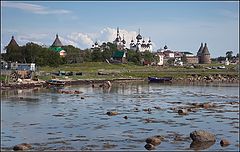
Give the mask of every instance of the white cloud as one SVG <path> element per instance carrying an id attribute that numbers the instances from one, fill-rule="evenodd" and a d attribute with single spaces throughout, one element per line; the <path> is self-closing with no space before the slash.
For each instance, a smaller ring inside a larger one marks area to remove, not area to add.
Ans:
<path id="1" fill-rule="evenodd" d="M 117 30 L 113 28 L 107 27 L 100 31 L 101 32 L 97 34 L 97 37 L 94 37 L 98 40 L 102 42 L 113 42 L 116 37 L 117 33 Z M 133 38 L 134 40 L 137 34 L 137 32 L 135 31 L 128 31 L 124 29 L 119 29 L 120 36 L 122 39 L 124 34 L 124 38 L 126 42 L 126 46 L 129 46 L 130 42 L 132 39 Z"/>
<path id="2" fill-rule="evenodd" d="M 52 9 L 39 5 L 27 3 L 17 2 L 2 2 L 2 7 L 16 8 L 22 10 L 30 12 L 37 14 L 66 14 L 71 13 L 71 11 L 62 9 L 57 9 L 57 10 Z"/>
<path id="3" fill-rule="evenodd" d="M 45 38 L 47 35 L 45 34 L 29 34 L 27 35 L 20 35 L 16 37 L 16 40 L 18 44 L 24 44 L 24 45 L 29 42 L 31 42 L 35 43 L 39 45 L 43 45 L 44 44 L 41 40 Z"/>
<path id="4" fill-rule="evenodd" d="M 78 41 L 71 40 L 71 39 L 60 36 L 59 37 L 59 38 L 63 45 L 71 45 L 77 47 L 79 47 L 78 43 L 76 42 Z"/>
<path id="5" fill-rule="evenodd" d="M 92 33 L 90 33 L 74 32 L 66 36 L 64 36 L 60 39 L 64 44 L 65 45 L 72 45 L 78 47 L 82 49 L 89 48 L 97 41 L 100 45 L 101 44 L 104 42 L 113 42 L 116 37 L 116 29 L 108 27 L 107 27 L 98 32 Z M 136 37 L 137 34 L 136 31 L 128 31 L 123 29 L 122 31 L 120 28 L 120 35 L 122 38 L 124 33 L 124 39 L 125 39 L 127 43 L 126 42 L 127 47 L 129 46 L 131 39 Z"/>
<path id="6" fill-rule="evenodd" d="M 117 33 L 117 30 L 114 28 L 106 27 L 108 28 L 105 28 L 98 33 L 94 35 L 97 36 L 94 38 L 101 42 L 113 42 L 116 37 Z M 119 29 L 119 32 L 122 39 L 124 34 L 124 40 L 125 38 L 127 48 L 129 48 L 130 43 L 132 39 L 133 39 L 136 44 L 136 37 L 138 33 L 139 32 L 133 31 L 129 31 L 125 29 Z M 141 34 L 145 41 L 146 42 L 148 41 L 150 36 L 144 35 Z M 156 46 L 154 42 L 152 42 L 153 47 L 155 47 Z"/>
<path id="7" fill-rule="evenodd" d="M 92 33 L 75 32 L 65 35 L 59 34 L 59 38 L 63 45 L 72 45 L 81 49 L 91 48 L 91 47 L 95 42 L 96 40 L 100 45 L 104 42 L 112 42 L 115 40 L 117 33 L 115 28 L 106 27 L 98 32 Z M 15 37 L 16 40 L 19 45 L 24 45 L 29 42 L 33 42 L 38 44 L 40 45 L 44 45 L 51 46 L 54 40 L 56 38 L 48 35 L 50 34 L 42 33 L 32 33 L 30 34 L 16 34 Z M 129 45 L 132 39 L 136 42 L 136 37 L 138 33 L 135 31 L 129 31 L 125 29 L 120 29 L 120 36 L 125 39 L 127 48 L 129 48 Z M 148 37 L 145 37 L 145 41 L 148 41 Z M 152 42 L 154 48 L 156 46 L 154 42 Z"/>
<path id="8" fill-rule="evenodd" d="M 91 47 L 96 41 L 100 44 L 102 44 L 104 42 L 112 42 L 115 40 L 117 33 L 115 28 L 106 27 L 98 32 L 92 33 L 74 32 L 64 36 L 59 36 L 60 40 L 63 44 L 64 45 L 72 45 L 74 46 L 82 49 L 91 48 Z M 129 48 L 129 45 L 132 39 L 133 39 L 136 44 L 136 37 L 138 33 L 135 31 L 129 31 L 125 29 L 120 29 L 120 35 L 123 39 L 123 34 L 125 39 L 127 48 Z M 149 41 L 149 37 L 145 37 L 145 41 Z M 153 42 L 152 41 L 153 47 L 156 47 L 155 43 Z M 145 36 L 143 35 L 142 35 L 143 37 Z"/>
<path id="9" fill-rule="evenodd" d="M 75 32 L 73 33 L 72 33 L 68 35 L 64 38 L 66 41 L 66 45 L 72 45 L 76 47 L 78 47 L 82 49 L 88 48 L 91 47 L 92 44 L 94 43 L 91 37 L 87 34 L 79 32 Z M 68 43 L 69 41 L 70 43 L 70 44 Z"/>

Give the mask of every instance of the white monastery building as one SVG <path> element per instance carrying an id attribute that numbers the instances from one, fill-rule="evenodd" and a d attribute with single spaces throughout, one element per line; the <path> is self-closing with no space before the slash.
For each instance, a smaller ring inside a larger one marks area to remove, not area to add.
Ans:
<path id="1" fill-rule="evenodd" d="M 140 34 L 140 30 L 139 28 L 139 32 L 137 36 L 136 37 L 136 44 L 132 38 L 130 45 L 130 49 L 133 50 L 141 52 L 147 51 L 152 52 L 153 50 L 152 48 L 152 44 L 150 38 L 149 39 L 146 43 L 144 39 Z M 124 34 L 122 39 L 120 36 L 119 28 L 117 28 L 117 36 L 115 40 L 112 42 L 117 45 L 118 50 L 124 50 L 126 47 L 126 42 L 124 38 Z"/>

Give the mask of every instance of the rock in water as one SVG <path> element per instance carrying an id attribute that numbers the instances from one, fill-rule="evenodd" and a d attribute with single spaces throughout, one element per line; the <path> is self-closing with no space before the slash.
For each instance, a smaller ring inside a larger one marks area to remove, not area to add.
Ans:
<path id="1" fill-rule="evenodd" d="M 181 115 L 187 115 L 188 114 L 188 110 L 186 109 L 180 109 L 179 111 L 178 109 L 178 114 Z"/>
<path id="2" fill-rule="evenodd" d="M 194 131 L 190 133 L 190 136 L 193 141 L 200 142 L 205 142 L 210 141 L 215 142 L 216 139 L 214 134 L 208 132 L 203 130 L 197 130 L 199 131 Z"/>
<path id="3" fill-rule="evenodd" d="M 31 148 L 32 146 L 31 145 L 26 143 L 22 143 L 22 144 L 15 145 L 13 148 L 14 151 L 21 150 L 27 150 Z"/>
<path id="4" fill-rule="evenodd" d="M 112 116 L 119 114 L 117 113 L 119 112 L 114 111 L 110 111 L 106 113 L 107 115 Z"/>
<path id="5" fill-rule="evenodd" d="M 160 144 L 161 142 L 162 137 L 160 136 L 152 136 L 154 137 L 149 137 L 146 139 L 146 143 L 147 143 L 151 144 L 155 146 Z"/>
<path id="6" fill-rule="evenodd" d="M 147 143 L 144 147 L 148 150 L 154 150 L 155 148 L 155 146 L 149 143 Z"/>
<path id="7" fill-rule="evenodd" d="M 205 142 L 201 142 L 193 141 L 190 145 L 190 149 L 198 150 L 202 150 L 207 149 L 213 145 L 214 145 L 215 142 L 211 141 Z"/>
<path id="8" fill-rule="evenodd" d="M 223 147 L 230 145 L 230 142 L 228 140 L 224 139 L 223 138 L 220 142 L 220 145 Z"/>

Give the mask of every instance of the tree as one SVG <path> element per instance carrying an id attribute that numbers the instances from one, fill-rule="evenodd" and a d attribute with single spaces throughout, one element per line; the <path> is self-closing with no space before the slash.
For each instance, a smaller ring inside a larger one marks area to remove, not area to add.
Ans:
<path id="1" fill-rule="evenodd" d="M 28 63 L 35 63 L 36 61 L 37 56 L 40 54 L 43 49 L 42 46 L 39 45 L 32 42 L 30 42 L 25 45 L 21 47 L 22 56 L 23 60 L 23 62 Z"/>
<path id="2" fill-rule="evenodd" d="M 89 49 L 85 49 L 83 52 L 83 61 L 86 62 L 91 62 L 92 60 L 91 50 Z"/>
<path id="3" fill-rule="evenodd" d="M 161 58 L 157 55 L 154 55 L 154 61 L 156 64 L 159 63 L 160 59 Z"/>
<path id="4" fill-rule="evenodd" d="M 61 47 L 66 51 L 66 55 L 67 54 L 64 59 L 66 61 L 64 62 L 70 64 L 75 63 L 79 63 L 83 62 L 84 58 L 83 60 L 83 51 L 82 51 L 78 48 L 75 47 L 71 45 L 67 45 L 69 46 L 65 46 Z"/>
<path id="5" fill-rule="evenodd" d="M 218 63 L 219 62 L 226 61 L 226 57 L 223 57 L 221 56 L 217 58 Z"/>
<path id="6" fill-rule="evenodd" d="M 230 61 L 232 58 L 233 51 L 227 51 L 226 54 L 226 59 L 227 57 Z"/>
<path id="7" fill-rule="evenodd" d="M 22 60 L 22 55 L 21 48 L 19 46 L 13 45 L 8 45 L 10 46 L 6 46 L 4 49 L 6 50 L 6 54 L 3 55 L 3 59 L 7 61 L 16 62 L 21 62 Z"/>
<path id="8" fill-rule="evenodd" d="M 107 45 L 112 52 L 118 51 L 117 50 L 117 45 L 110 42 L 107 42 Z"/>
<path id="9" fill-rule="evenodd" d="M 113 53 L 111 50 L 108 50 L 106 49 L 102 52 L 102 56 L 105 62 L 106 59 L 110 59 L 112 57 Z"/>
<path id="10" fill-rule="evenodd" d="M 132 62 L 138 65 L 141 64 L 141 53 L 139 52 L 137 52 L 133 50 L 128 50 L 127 57 L 128 62 Z"/>
<path id="11" fill-rule="evenodd" d="M 92 58 L 93 63 L 94 62 L 100 62 L 104 61 L 101 51 L 99 48 L 95 48 L 95 50 L 94 48 L 91 54 Z"/>
<path id="12" fill-rule="evenodd" d="M 174 58 L 169 58 L 167 61 L 168 66 L 169 65 L 173 65 L 175 60 Z"/>
<path id="13" fill-rule="evenodd" d="M 148 51 L 146 51 L 143 53 L 143 57 L 145 61 L 149 62 L 153 62 L 154 61 L 154 57 L 152 53 Z"/>

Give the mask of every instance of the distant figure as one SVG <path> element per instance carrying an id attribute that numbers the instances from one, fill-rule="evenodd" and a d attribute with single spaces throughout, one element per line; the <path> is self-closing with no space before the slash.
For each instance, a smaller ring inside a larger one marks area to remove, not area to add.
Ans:
<path id="1" fill-rule="evenodd" d="M 99 87 L 108 88 L 110 88 L 112 85 L 110 81 L 105 81 L 104 83 L 99 85 Z"/>
<path id="2" fill-rule="evenodd" d="M 110 81 L 106 81 L 105 83 L 104 81 L 103 87 L 104 87 L 108 88 L 112 86 L 111 82 Z"/>

